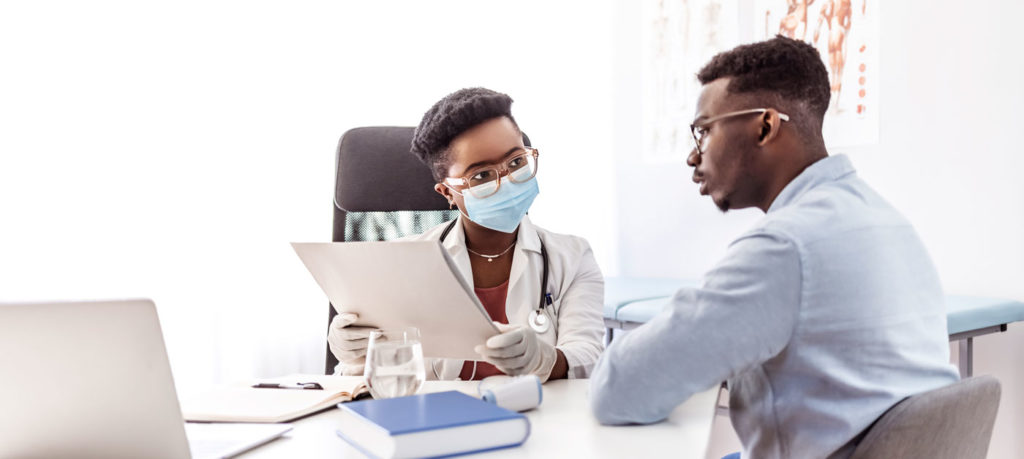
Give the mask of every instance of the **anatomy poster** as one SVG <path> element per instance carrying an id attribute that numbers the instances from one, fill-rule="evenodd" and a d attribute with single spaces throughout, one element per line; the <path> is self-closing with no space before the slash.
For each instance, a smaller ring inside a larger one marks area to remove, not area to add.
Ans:
<path id="1" fill-rule="evenodd" d="M 779 34 L 808 42 L 817 48 L 828 70 L 831 90 L 831 104 L 825 118 L 824 133 L 826 143 L 830 148 L 876 143 L 878 139 L 879 113 L 879 29 L 878 0 L 755 0 L 753 23 L 755 32 L 753 40 L 763 40 Z"/>
<path id="2" fill-rule="evenodd" d="M 878 0 L 642 0 L 642 93 L 643 157 L 648 162 L 682 161 L 692 148 L 689 130 L 700 89 L 695 75 L 714 55 L 743 43 L 765 40 L 779 34 L 808 42 L 817 48 L 829 74 L 832 101 L 824 122 L 824 137 L 828 147 L 844 147 L 877 143 L 879 124 L 879 23 Z"/>
<path id="3" fill-rule="evenodd" d="M 693 147 L 689 127 L 694 116 L 696 103 L 701 88 L 694 75 L 716 54 L 739 44 L 739 12 L 736 0 L 642 0 L 642 98 L 643 152 L 644 159 L 651 162 L 682 161 Z"/>

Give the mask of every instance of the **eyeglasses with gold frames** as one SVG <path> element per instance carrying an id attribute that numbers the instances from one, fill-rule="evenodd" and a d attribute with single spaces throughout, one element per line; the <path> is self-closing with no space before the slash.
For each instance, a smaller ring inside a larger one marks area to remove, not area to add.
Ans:
<path id="1" fill-rule="evenodd" d="M 458 193 L 457 186 L 469 191 L 471 195 L 477 198 L 485 198 L 495 194 L 500 189 L 501 177 L 506 177 L 514 183 L 524 183 L 535 177 L 537 170 L 537 161 L 539 154 L 539 150 L 531 147 L 524 147 L 524 152 L 504 160 L 497 164 L 487 165 L 472 169 L 461 177 L 448 177 L 444 179 L 444 184 Z"/>
<path id="2" fill-rule="evenodd" d="M 691 132 L 698 154 L 703 156 L 703 151 L 706 146 L 705 144 L 708 138 L 707 135 L 710 130 L 710 125 L 718 121 L 738 116 L 753 114 L 762 114 L 767 112 L 769 108 L 756 108 L 730 112 L 705 119 L 690 125 Z M 790 117 L 784 113 L 779 113 L 779 118 L 783 121 L 789 121 Z"/>

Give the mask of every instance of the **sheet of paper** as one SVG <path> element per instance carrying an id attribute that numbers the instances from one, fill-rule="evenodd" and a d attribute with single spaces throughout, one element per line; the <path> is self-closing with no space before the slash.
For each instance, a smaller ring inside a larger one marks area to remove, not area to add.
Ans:
<path id="1" fill-rule="evenodd" d="M 233 457 L 270 441 L 292 430 L 292 426 L 288 424 L 221 423 L 190 423 L 185 423 L 185 429 L 193 459 L 217 459 Z"/>
<path id="2" fill-rule="evenodd" d="M 420 331 L 424 357 L 430 357 L 475 360 L 481 358 L 472 348 L 498 333 L 482 305 L 457 270 L 454 263 L 437 240 L 422 241 L 354 242 L 334 243 L 291 243 L 294 249 L 338 312 L 354 312 L 360 316 L 358 324 L 380 328 L 417 327 Z"/>

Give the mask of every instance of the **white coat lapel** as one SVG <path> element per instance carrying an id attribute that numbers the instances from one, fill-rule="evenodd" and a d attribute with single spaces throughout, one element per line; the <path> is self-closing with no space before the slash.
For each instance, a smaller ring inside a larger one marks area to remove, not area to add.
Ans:
<path id="1" fill-rule="evenodd" d="M 536 253 L 539 257 L 540 251 L 540 240 L 535 228 L 530 221 L 528 217 L 524 217 L 520 224 L 514 256 L 510 272 L 508 291 L 512 292 L 519 280 L 526 271 L 530 264 L 530 260 Z"/>
<path id="2" fill-rule="evenodd" d="M 458 216 L 455 225 L 443 242 L 443 245 L 454 262 L 460 274 L 471 288 L 475 288 L 473 280 L 471 264 L 466 247 L 464 230 L 462 224 L 462 215 Z"/>

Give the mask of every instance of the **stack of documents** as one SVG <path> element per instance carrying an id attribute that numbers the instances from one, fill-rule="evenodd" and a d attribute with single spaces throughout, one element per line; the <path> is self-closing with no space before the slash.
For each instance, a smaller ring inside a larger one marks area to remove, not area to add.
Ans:
<path id="1" fill-rule="evenodd" d="M 480 358 L 473 348 L 499 333 L 466 279 L 460 273 L 439 240 L 411 241 L 322 243 L 292 243 L 293 248 L 338 312 L 357 313 L 359 318 L 355 325 L 389 329 L 415 327 L 419 329 L 424 357 L 476 360 Z"/>

